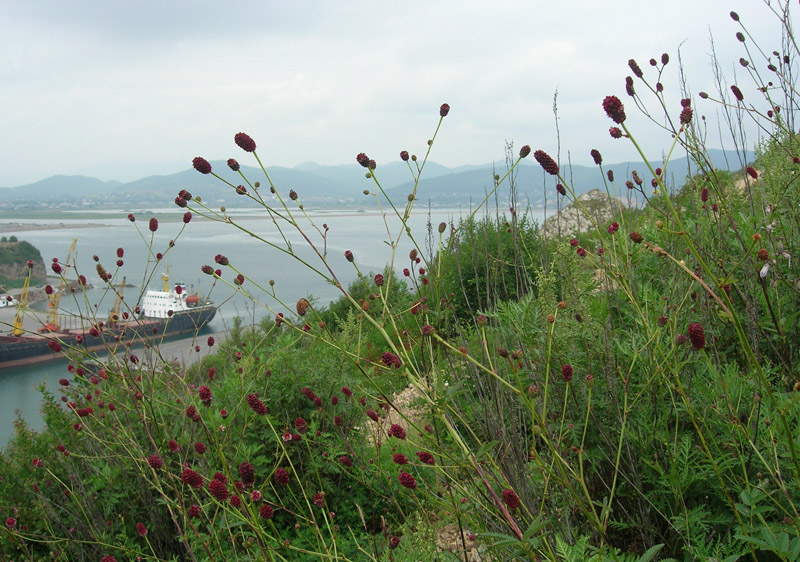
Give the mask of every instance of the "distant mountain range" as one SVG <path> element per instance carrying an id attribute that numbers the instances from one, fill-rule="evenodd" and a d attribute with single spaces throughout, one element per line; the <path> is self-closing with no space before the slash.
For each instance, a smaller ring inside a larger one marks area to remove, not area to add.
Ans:
<path id="1" fill-rule="evenodd" d="M 245 206 L 248 200 L 236 194 L 234 189 L 210 175 L 203 175 L 191 168 L 175 174 L 147 177 L 131 182 L 105 181 L 83 176 L 54 176 L 28 185 L 10 188 L 0 188 L 0 208 L 69 206 L 116 207 L 133 204 L 170 204 L 182 188 L 212 204 Z M 272 166 L 267 168 L 270 177 L 280 193 L 285 197 L 291 188 L 297 192 L 301 201 L 334 206 L 357 206 L 364 201 L 364 189 L 375 190 L 373 180 L 365 178 L 366 170 L 355 164 L 324 166 L 309 162 L 291 168 Z M 478 203 L 493 189 L 495 173 L 502 177 L 506 171 L 505 163 L 448 168 L 428 161 L 418 186 L 417 197 L 420 202 L 439 206 Z M 546 174 L 530 156 L 521 162 L 512 177 L 519 203 L 539 206 L 555 198 L 555 180 Z M 414 188 L 413 176 L 403 161 L 378 166 L 374 174 L 392 201 L 404 201 Z M 603 186 L 603 178 L 597 166 L 562 165 L 562 173 L 578 195 Z M 624 183 L 635 169 L 641 177 L 649 181 L 646 165 L 641 162 L 625 162 L 603 166 L 603 171 L 614 171 L 617 188 L 625 192 Z M 695 169 L 685 157 L 672 160 L 667 171 L 671 183 L 679 187 Z M 735 171 L 744 165 L 734 151 L 709 150 L 715 168 Z M 231 171 L 223 161 L 212 161 L 213 171 L 233 185 L 246 184 L 239 174 Z M 242 172 L 252 182 L 261 181 L 260 193 L 266 198 L 269 193 L 269 187 L 262 170 L 242 165 Z M 510 200 L 508 180 L 498 190 L 496 195 L 502 203 Z M 747 163 L 753 159 L 753 153 L 747 153 Z M 654 168 L 662 164 L 653 161 Z"/>

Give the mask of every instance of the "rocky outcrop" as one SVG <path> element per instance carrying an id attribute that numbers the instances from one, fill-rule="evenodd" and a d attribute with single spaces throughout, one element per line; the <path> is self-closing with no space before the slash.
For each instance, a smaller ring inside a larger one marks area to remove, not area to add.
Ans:
<path id="1" fill-rule="evenodd" d="M 46 271 L 43 259 L 38 249 L 25 241 L 1 241 L 0 246 L 0 283 L 13 283 L 17 285 L 23 281 L 27 274 L 27 260 L 32 260 L 34 264 L 32 273 L 31 286 L 46 282 Z"/>
<path id="2" fill-rule="evenodd" d="M 621 201 L 611 198 L 605 193 L 596 188 L 579 196 L 580 206 L 574 202 L 567 205 L 558 212 L 545 220 L 540 230 L 541 233 L 549 237 L 556 236 L 570 236 L 593 228 L 592 220 L 603 229 L 613 221 L 613 217 L 624 205 Z M 591 220 L 587 218 L 587 212 Z"/>

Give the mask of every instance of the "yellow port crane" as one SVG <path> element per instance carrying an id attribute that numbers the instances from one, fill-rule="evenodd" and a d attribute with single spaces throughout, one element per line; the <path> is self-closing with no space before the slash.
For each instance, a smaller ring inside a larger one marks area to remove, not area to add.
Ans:
<path id="1" fill-rule="evenodd" d="M 23 323 L 24 312 L 27 305 L 29 287 L 33 264 L 30 260 L 28 263 L 28 271 L 24 281 L 23 287 L 17 303 L 17 308 L 12 333 L 15 336 L 20 336 L 24 334 Z"/>
<path id="2" fill-rule="evenodd" d="M 124 289 L 126 285 L 126 277 L 123 277 L 121 284 L 118 287 L 114 304 L 109 314 L 108 322 L 118 322 L 120 317 L 120 312 L 123 299 L 123 295 Z"/>
<path id="3" fill-rule="evenodd" d="M 42 332 L 58 332 L 61 328 L 58 316 L 60 299 L 67 287 L 66 277 L 66 270 L 62 275 L 58 289 L 53 291 L 50 297 L 48 305 L 48 321 L 37 331 Z M 69 269 L 74 254 L 77 238 L 73 238 L 64 265 Z"/>

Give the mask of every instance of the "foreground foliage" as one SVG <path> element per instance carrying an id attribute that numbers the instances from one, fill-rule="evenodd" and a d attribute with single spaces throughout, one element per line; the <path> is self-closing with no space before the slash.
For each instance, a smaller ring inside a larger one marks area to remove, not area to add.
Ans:
<path id="1" fill-rule="evenodd" d="M 155 346 L 148 361 L 129 352 L 98 365 L 78 355 L 62 398 L 45 395 L 46 432 L 35 434 L 23 426 L 2 458 L 7 469 L 0 479 L 0 507 L 8 517 L 1 553 L 23 559 L 96 560 L 100 559 L 407 560 L 434 557 L 434 534 L 447 524 L 458 530 L 453 559 L 465 559 L 469 551 L 494 560 L 799 559 L 800 555 L 800 501 L 798 269 L 790 262 L 798 253 L 800 144 L 794 131 L 795 92 L 790 70 L 796 51 L 786 13 L 776 13 L 787 24 L 786 53 L 766 57 L 776 85 L 768 85 L 752 70 L 753 86 L 736 85 L 698 96 L 706 106 L 759 122 L 766 134 L 755 163 L 732 175 L 715 170 L 706 156 L 697 99 L 668 106 L 660 84 L 670 59 L 664 54 L 648 75 L 632 59 L 627 94 L 644 112 L 652 101 L 666 112 L 656 123 L 674 143 L 669 155 L 688 154 L 699 170 L 679 188 L 667 183 L 670 158 L 644 173 L 617 179 L 603 170 L 600 152 L 592 153 L 609 196 L 630 190 L 648 202 L 639 213 L 612 206 L 614 217 L 601 225 L 585 210 L 591 229 L 565 238 L 549 238 L 519 209 L 494 218 L 477 212 L 457 225 L 434 225 L 427 245 L 404 227 L 418 193 L 385 211 L 401 223 L 394 234 L 387 221 L 388 267 L 344 288 L 326 251 L 328 230 L 305 215 L 299 194 L 274 186 L 264 168 L 265 186 L 247 179 L 233 190 L 261 204 L 285 244 L 262 240 L 301 262 L 288 240 L 299 232 L 319 260 L 303 264 L 342 290 L 342 297 L 325 311 L 309 301 L 278 303 L 273 290 L 222 255 L 202 270 L 275 310 L 258 329 L 235 328 L 223 344 L 197 339 L 214 350 L 188 369 L 159 360 Z M 555 196 L 581 207 L 559 166 L 544 150 L 532 154 L 552 180 Z M 615 141 L 636 143 L 620 99 L 610 95 L 603 102 Z M 200 216 L 245 227 L 184 191 L 175 201 Z M 377 205 L 384 204 L 379 167 L 360 153 Z M 426 159 L 400 153 L 418 182 Z M 239 132 L 235 144 L 258 159 L 255 141 Z M 496 189 L 532 151 L 526 145 Z M 198 172 L 214 174 L 207 161 L 196 158 Z M 348 267 L 358 268 L 358 256 L 345 252 Z M 450 108 L 440 108 L 440 127 Z"/>

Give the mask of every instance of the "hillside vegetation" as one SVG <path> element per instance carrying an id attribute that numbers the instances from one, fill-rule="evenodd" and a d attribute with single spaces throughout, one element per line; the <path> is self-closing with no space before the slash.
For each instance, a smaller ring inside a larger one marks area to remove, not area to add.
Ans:
<path id="1" fill-rule="evenodd" d="M 224 343 L 197 334 L 192 366 L 168 363 L 159 353 L 157 337 L 141 352 L 109 337 L 109 356 L 63 346 L 71 362 L 59 395 L 44 393 L 45 431 L 36 433 L 19 421 L 15 438 L 0 458 L 0 513 L 7 517 L 0 554 L 12 560 L 141 560 L 400 561 L 433 560 L 502 561 L 800 560 L 800 271 L 794 261 L 800 253 L 800 146 L 795 119 L 798 106 L 792 69 L 799 57 L 786 6 L 772 14 L 784 24 L 784 37 L 768 38 L 757 62 L 741 58 L 741 82 L 686 98 L 681 89 L 670 102 L 668 76 L 679 84 L 682 71 L 666 52 L 644 69 L 631 59 L 625 101 L 611 94 L 601 102 L 612 129 L 598 132 L 598 147 L 660 133 L 671 147 L 665 159 L 622 175 L 605 168 L 601 150 L 591 151 L 601 195 L 587 198 L 549 154 L 526 145 L 513 152 L 482 203 L 503 189 L 509 210 L 480 206 L 459 224 L 430 225 L 426 233 L 404 228 L 437 134 L 417 154 L 399 153 L 416 182 L 409 193 L 386 206 L 380 167 L 364 153 L 357 155 L 369 197 L 405 224 L 397 230 L 385 225 L 386 267 L 381 273 L 361 270 L 359 255 L 343 254 L 360 279 L 345 288 L 328 254 L 329 230 L 306 213 L 304 197 L 265 174 L 252 178 L 232 162 L 239 196 L 263 207 L 279 236 L 261 240 L 341 289 L 341 299 L 324 308 L 299 296 L 295 303 L 277 303 L 271 284 L 220 253 L 197 267 L 266 307 L 289 306 L 296 314 L 275 314 L 255 327 L 236 326 Z M 717 111 L 732 113 L 729 134 L 738 140 L 753 119 L 763 131 L 753 164 L 731 173 L 716 168 L 705 146 L 705 118 Z M 519 203 L 515 170 L 526 157 L 536 161 L 559 208 L 579 209 L 585 218 L 542 229 Z M 207 201 L 201 189 L 194 195 L 182 189 L 174 200 L 191 236 L 192 217 L 201 216 L 250 232 Z M 653 120 L 652 129 L 631 130 L 626 115 L 638 108 Z M 678 178 L 669 169 L 677 157 L 691 158 L 695 172 Z M 246 158 L 258 152 L 257 141 L 241 132 L 234 139 Z M 192 164 L 203 179 L 213 177 L 211 163 L 198 156 Z M 629 193 L 645 202 L 641 209 L 616 204 Z M 441 105 L 435 132 L 448 125 L 449 104 Z M 739 43 L 748 28 L 731 12 Z M 147 220 L 132 223 L 148 241 Z M 296 252 L 297 239 L 305 241 L 311 254 Z M 401 241 L 413 243 L 411 252 L 397 250 Z M 769 67 L 768 81 L 752 68 Z"/>

